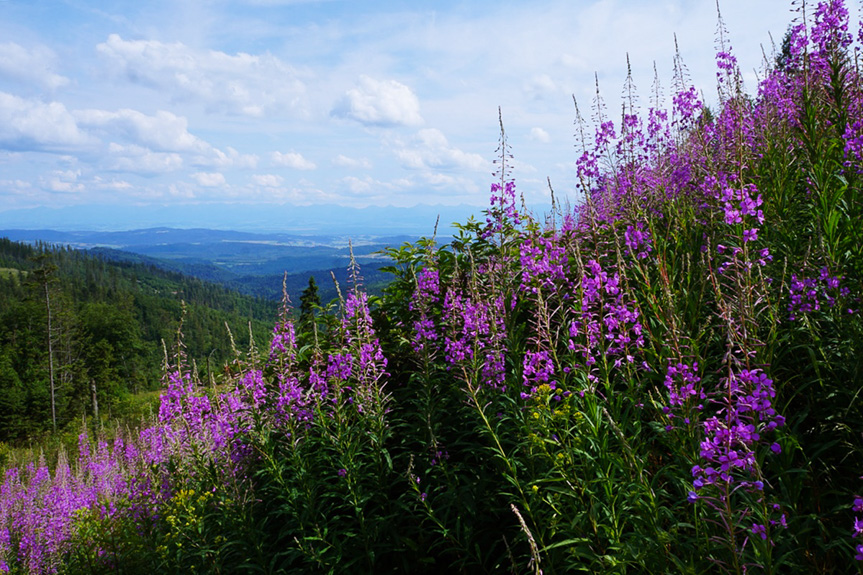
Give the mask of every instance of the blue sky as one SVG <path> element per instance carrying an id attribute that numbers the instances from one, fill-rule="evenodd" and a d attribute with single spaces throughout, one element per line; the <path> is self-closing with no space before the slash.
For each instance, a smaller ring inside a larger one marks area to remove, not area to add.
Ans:
<path id="1" fill-rule="evenodd" d="M 587 112 L 594 92 L 594 73 L 610 111 L 618 108 L 629 55 L 642 106 L 647 107 L 655 65 L 666 96 L 671 80 L 675 32 L 685 64 L 708 100 L 715 100 L 713 56 L 717 14 L 714 0 L 363 1 L 213 0 L 163 2 L 0 0 L 0 211 L 47 206 L 231 203 L 368 206 L 486 205 L 497 139 L 499 105 L 515 158 L 514 177 L 529 203 L 547 201 L 547 177 L 558 195 L 572 194 L 575 158 L 573 94 Z M 748 91 L 754 91 L 763 48 L 771 53 L 769 31 L 778 44 L 794 15 L 787 0 L 724 0 L 720 5 L 733 48 L 741 62 Z"/>

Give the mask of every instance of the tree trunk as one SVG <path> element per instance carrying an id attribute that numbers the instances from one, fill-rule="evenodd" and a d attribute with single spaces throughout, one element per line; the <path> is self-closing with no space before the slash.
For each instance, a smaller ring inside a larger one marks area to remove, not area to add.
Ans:
<path id="1" fill-rule="evenodd" d="M 50 295 L 48 282 L 44 282 L 45 301 L 47 316 L 47 336 L 49 363 L 49 380 L 52 418 L 53 430 L 56 434 L 57 428 L 56 416 L 55 393 L 54 358 L 53 347 L 52 317 L 50 301 Z"/>
<path id="2" fill-rule="evenodd" d="M 91 380 L 92 401 L 93 405 L 94 419 L 94 425 L 100 425 L 99 410 L 97 394 L 97 389 L 95 381 Z"/>

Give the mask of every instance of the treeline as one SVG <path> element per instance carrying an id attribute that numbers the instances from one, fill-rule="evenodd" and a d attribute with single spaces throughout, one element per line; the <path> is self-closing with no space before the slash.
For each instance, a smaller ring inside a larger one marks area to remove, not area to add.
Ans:
<path id="1" fill-rule="evenodd" d="M 320 301 L 329 302 L 338 298 L 337 285 L 333 281 L 333 276 L 340 287 L 346 286 L 350 281 L 348 268 L 344 266 L 337 269 L 325 269 L 307 272 L 289 274 L 284 278 L 287 291 L 291 296 L 292 300 L 307 287 L 310 278 L 314 278 L 318 286 Z M 236 280 L 224 282 L 224 285 L 243 293 L 277 302 L 282 296 L 282 276 L 270 275 L 263 276 L 246 276 Z M 384 288 L 391 282 L 391 274 L 381 270 L 390 264 L 377 263 L 362 268 L 362 285 L 369 294 L 380 295 Z"/>
<path id="2" fill-rule="evenodd" d="M 0 238 L 0 441 L 18 442 L 56 428 L 79 425 L 82 416 L 105 415 L 129 394 L 155 389 L 160 385 L 165 341 L 170 355 L 177 352 L 171 347 L 182 324 L 186 356 L 199 370 L 202 378 L 219 369 L 230 359 L 232 345 L 226 325 L 230 326 L 237 348 L 248 349 L 250 332 L 257 341 L 266 341 L 277 309 L 273 302 L 236 293 L 223 287 L 140 263 L 110 262 L 77 250 L 45 244 L 28 245 Z"/>

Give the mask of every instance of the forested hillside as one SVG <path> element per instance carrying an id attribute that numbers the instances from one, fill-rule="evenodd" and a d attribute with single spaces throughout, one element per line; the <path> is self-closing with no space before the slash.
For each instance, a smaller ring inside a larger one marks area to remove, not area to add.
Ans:
<path id="1" fill-rule="evenodd" d="M 277 309 L 273 302 L 241 295 L 222 287 L 143 264 L 112 262 L 75 250 L 43 244 L 32 246 L 0 238 L 0 441 L 14 441 L 75 422 L 101 408 L 103 416 L 126 394 L 159 388 L 165 355 L 161 341 L 174 342 L 182 318 L 187 357 L 195 362 L 204 378 L 210 370 L 220 370 L 232 351 L 226 322 L 241 348 L 248 349 L 250 320 L 256 339 L 265 340 Z M 54 396 L 52 414 L 52 381 Z"/>

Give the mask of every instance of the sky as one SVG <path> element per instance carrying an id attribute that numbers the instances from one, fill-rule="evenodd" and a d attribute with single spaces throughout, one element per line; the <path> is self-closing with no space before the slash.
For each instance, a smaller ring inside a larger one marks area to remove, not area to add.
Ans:
<path id="1" fill-rule="evenodd" d="M 499 108 L 513 156 L 516 185 L 529 204 L 547 202 L 549 179 L 558 198 L 574 195 L 576 148 L 573 95 L 587 117 L 598 84 L 609 111 L 619 109 L 628 60 L 643 110 L 649 106 L 655 77 L 667 101 L 676 42 L 694 83 L 709 103 L 716 100 L 714 56 L 717 15 L 715 0 L 474 0 L 235 0 L 104 1 L 0 0 L 0 212 L 41 207 L 86 209 L 90 205 L 127 207 L 221 204 L 349 206 L 487 205 L 499 132 Z M 748 92 L 757 89 L 757 74 L 794 17 L 790 0 L 722 0 L 720 7 L 733 51 L 740 61 Z"/>

